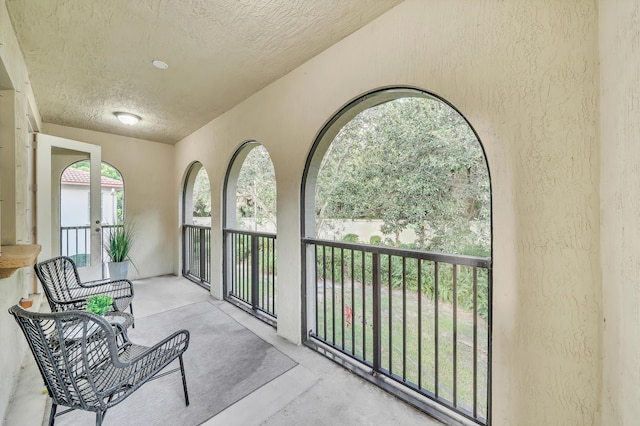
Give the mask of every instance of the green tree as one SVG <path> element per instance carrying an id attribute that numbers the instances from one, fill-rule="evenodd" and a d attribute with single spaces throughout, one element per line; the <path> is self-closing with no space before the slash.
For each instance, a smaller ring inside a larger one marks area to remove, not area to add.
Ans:
<path id="1" fill-rule="evenodd" d="M 203 167 L 198 172 L 195 179 L 193 187 L 193 211 L 192 213 L 194 217 L 211 217 L 211 193 L 208 175 Z"/>
<path id="2" fill-rule="evenodd" d="M 237 219 L 245 218 L 252 219 L 255 231 L 262 225 L 271 224 L 276 227 L 276 193 L 275 172 L 271 160 L 267 151 L 262 145 L 258 145 L 249 152 L 244 161 L 238 176 L 236 194 Z"/>
<path id="3" fill-rule="evenodd" d="M 473 247 L 477 251 L 478 246 L 488 249 L 489 239 L 489 180 L 482 150 L 473 132 L 461 116 L 446 104 L 432 99 L 409 97 L 391 101 L 363 111 L 344 126 L 336 136 L 323 159 L 318 177 L 316 191 L 316 224 L 321 228 L 328 218 L 349 219 L 382 219 L 381 232 L 392 235 L 394 245 L 400 245 L 399 235 L 404 229 L 413 229 L 418 236 L 413 246 L 419 248 L 454 253 L 463 253 Z"/>

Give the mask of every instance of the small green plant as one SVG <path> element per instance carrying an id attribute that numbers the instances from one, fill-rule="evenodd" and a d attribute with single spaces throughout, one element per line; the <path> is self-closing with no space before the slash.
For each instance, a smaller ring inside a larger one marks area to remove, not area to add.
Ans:
<path id="1" fill-rule="evenodd" d="M 129 223 L 125 223 L 123 224 L 112 228 L 108 235 L 107 241 L 105 244 L 105 249 L 112 263 L 113 262 L 122 262 L 129 259 L 129 253 L 133 243 L 134 233 L 133 226 Z"/>
<path id="2" fill-rule="evenodd" d="M 108 311 L 112 305 L 112 297 L 107 295 L 95 295 L 93 296 L 89 296 L 87 302 L 87 311 L 101 316 Z"/>

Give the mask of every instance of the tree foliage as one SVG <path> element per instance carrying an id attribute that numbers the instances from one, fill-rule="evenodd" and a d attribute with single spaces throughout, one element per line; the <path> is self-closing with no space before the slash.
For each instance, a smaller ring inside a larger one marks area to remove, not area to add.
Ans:
<path id="1" fill-rule="evenodd" d="M 119 171 L 109 164 L 102 161 L 101 168 L 101 176 L 106 177 L 121 181 L 123 180 L 122 176 Z M 80 170 L 86 171 L 90 171 L 90 165 L 89 160 L 82 160 L 71 165 L 70 167 Z"/>
<path id="2" fill-rule="evenodd" d="M 236 194 L 237 217 L 241 223 L 243 218 L 253 225 L 252 231 L 269 224 L 276 227 L 276 191 L 275 172 L 271 160 L 267 151 L 261 144 L 251 149 L 251 150 L 245 159 L 238 176 Z"/>
<path id="3" fill-rule="evenodd" d="M 427 98 L 409 97 L 395 100 L 364 110 L 342 128 L 326 152 L 322 162 L 316 185 L 316 228 L 319 233 L 328 219 L 382 219 L 381 233 L 393 236 L 391 244 L 400 245 L 399 234 L 406 229 L 412 229 L 419 237 L 410 245 L 417 248 L 453 253 L 464 253 L 471 250 L 476 254 L 489 255 L 489 222 L 490 196 L 488 172 L 480 144 L 464 119 L 454 109 L 439 101 Z"/>
<path id="4" fill-rule="evenodd" d="M 211 195 L 209 179 L 205 169 L 204 168 L 200 168 L 194 181 L 193 190 L 193 217 L 211 217 Z"/>

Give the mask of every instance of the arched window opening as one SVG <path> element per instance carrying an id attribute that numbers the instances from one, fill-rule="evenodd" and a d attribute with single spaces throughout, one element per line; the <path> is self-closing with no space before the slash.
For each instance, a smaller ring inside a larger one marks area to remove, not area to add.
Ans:
<path id="1" fill-rule="evenodd" d="M 276 195 L 275 172 L 268 153 L 264 147 L 260 145 L 252 148 L 243 163 L 237 179 L 236 196 L 236 207 L 239 229 L 267 232 L 275 233 L 276 229 Z"/>
<path id="2" fill-rule="evenodd" d="M 90 236 L 91 232 L 90 215 L 90 164 L 88 160 L 82 160 L 73 163 L 64 169 L 61 175 L 60 184 L 60 254 L 72 258 L 78 267 L 88 266 L 90 259 Z M 124 220 L 124 200 L 125 194 L 123 176 L 116 168 L 106 162 L 102 162 L 101 169 L 101 221 L 103 236 L 115 226 L 121 226 Z M 107 260 L 103 252 L 103 263 Z"/>
<path id="3" fill-rule="evenodd" d="M 208 289 L 210 288 L 210 260 L 211 238 L 211 193 L 208 175 L 201 163 L 195 162 L 189 168 L 186 175 L 183 193 L 183 207 L 182 211 L 183 221 L 183 265 L 182 272 L 183 276 Z"/>
<path id="4" fill-rule="evenodd" d="M 356 359 L 379 374 L 399 383 L 408 401 L 424 397 L 434 400 L 441 411 L 483 424 L 489 419 L 491 276 L 491 197 L 489 171 L 482 146 L 470 125 L 452 106 L 437 97 L 412 89 L 394 89 L 372 93 L 350 104 L 334 117 L 322 131 L 308 159 L 303 184 L 304 218 L 306 316 L 307 342 L 312 346 L 329 346 L 348 359 Z M 432 405 L 415 403 L 424 410 L 433 412 Z"/>
<path id="5" fill-rule="evenodd" d="M 276 185 L 273 165 L 266 149 L 256 142 L 251 141 L 242 145 L 235 154 L 230 164 L 225 181 L 224 252 L 224 289 L 225 299 L 250 312 L 275 327 L 276 312 Z"/>

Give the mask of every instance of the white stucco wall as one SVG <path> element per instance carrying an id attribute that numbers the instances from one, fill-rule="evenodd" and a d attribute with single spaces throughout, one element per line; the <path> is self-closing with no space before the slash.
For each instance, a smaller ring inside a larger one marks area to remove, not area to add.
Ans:
<path id="1" fill-rule="evenodd" d="M 62 185 L 60 193 L 61 197 L 60 204 L 60 218 L 61 226 L 81 226 L 90 224 L 89 211 L 89 200 L 88 202 L 89 192 L 88 185 L 84 186 L 74 185 Z"/>
<path id="2" fill-rule="evenodd" d="M 600 50 L 601 60 L 601 121 L 600 126 L 601 148 L 601 227 L 603 324 L 603 369 L 602 424 L 621 425 L 638 424 L 640 416 L 640 285 L 640 160 L 640 53 L 638 16 L 640 16 L 640 1 L 619 1 L 615 2 L 600 0 L 599 5 Z"/>
<path id="3" fill-rule="evenodd" d="M 61 186 L 61 193 L 60 214 L 62 226 L 83 226 L 90 224 L 89 213 L 89 185 L 67 185 Z M 112 196 L 112 189 L 103 187 L 101 194 L 102 224 L 117 224 L 117 205 L 115 197 L 115 192 Z"/>
<path id="4" fill-rule="evenodd" d="M 384 221 L 380 219 L 364 220 L 357 220 L 327 219 L 323 228 L 319 231 L 317 238 L 333 240 L 341 240 L 346 234 L 354 234 L 358 236 L 358 241 L 369 243 L 371 237 L 376 236 L 384 239 L 389 239 L 393 241 L 395 238 L 395 234 L 383 234 L 380 228 L 383 225 Z M 404 244 L 409 244 L 413 243 L 417 240 L 418 236 L 412 229 L 405 229 L 399 235 L 399 241 Z"/>
<path id="5" fill-rule="evenodd" d="M 92 131 L 50 124 L 43 124 L 43 133 L 102 146 L 102 160 L 119 170 L 123 177 L 125 190 L 125 220 L 135 222 L 136 241 L 133 246 L 131 255 L 137 268 L 132 268 L 132 278 L 141 278 L 174 273 L 174 260 L 176 256 L 174 235 L 178 227 L 175 207 L 179 201 L 176 195 L 166 189 L 173 187 L 175 181 L 173 152 L 175 148 L 170 145 Z"/>
<path id="6" fill-rule="evenodd" d="M 0 0 L 0 67 L 4 67 L 10 82 L 3 82 L 4 86 L 0 88 L 14 90 L 14 116 L 12 122 L 16 129 L 0 142 L 3 147 L 1 155 L 15 155 L 15 164 L 7 163 L 0 167 L 0 179 L 4 202 L 1 207 L 3 220 L 0 240 L 6 244 L 31 244 L 31 214 L 28 187 L 31 176 L 29 172 L 31 164 L 27 120 L 31 121 L 33 127 L 37 129 L 40 123 L 40 118 L 31 87 L 28 83 L 28 72 L 25 64 L 6 9 L 4 0 Z M 5 418 L 11 393 L 16 383 L 27 346 L 26 341 L 14 320 L 6 311 L 32 290 L 33 275 L 30 268 L 22 268 L 9 277 L 0 280 L 0 422 Z M 17 171 L 17 164 L 21 164 L 21 169 Z M 10 226 L 10 230 L 3 227 Z M 7 172 L 13 175 L 6 176 Z M 27 111 L 31 116 L 26 116 Z"/>
<path id="7" fill-rule="evenodd" d="M 434 1 L 408 0 L 176 144 L 176 176 L 182 176 L 191 161 L 200 160 L 208 171 L 212 186 L 213 241 L 220 242 L 222 184 L 229 159 L 243 141 L 254 139 L 265 146 L 271 155 L 277 179 L 278 232 L 278 334 L 297 343 L 300 339 L 300 182 L 307 153 L 323 124 L 344 104 L 363 93 L 384 86 L 407 85 L 427 90 L 448 99 L 472 123 L 485 147 L 492 178 L 494 232 L 493 421 L 495 425 L 543 425 L 598 424 L 600 417 L 600 275 L 598 182 L 599 178 L 597 16 L 595 1 L 519 0 Z M 213 247 L 213 293 L 220 292 L 222 255 L 219 244 Z M 182 182 L 177 178 L 173 191 L 180 194 Z"/>
<path id="8" fill-rule="evenodd" d="M 25 296 L 24 292 L 28 290 L 24 287 L 28 285 L 24 267 L 14 273 L 11 277 L 0 280 L 0 338 L 2 342 L 0 352 L 0 423 L 4 418 L 7 411 L 9 400 L 17 380 L 21 364 L 27 349 L 26 341 L 21 331 L 12 316 L 7 313 L 8 309 L 19 301 L 21 297 Z"/>

